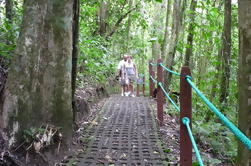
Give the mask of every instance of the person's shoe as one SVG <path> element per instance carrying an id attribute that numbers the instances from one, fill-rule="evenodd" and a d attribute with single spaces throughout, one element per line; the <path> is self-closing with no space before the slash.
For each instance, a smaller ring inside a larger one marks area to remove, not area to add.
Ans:
<path id="1" fill-rule="evenodd" d="M 121 93 L 121 96 L 124 96 L 124 93 Z"/>
<path id="2" fill-rule="evenodd" d="M 131 92 L 125 92 L 125 96 L 128 97 L 130 93 Z"/>
<path id="3" fill-rule="evenodd" d="M 134 93 L 133 95 L 132 93 L 131 97 L 135 97 Z"/>

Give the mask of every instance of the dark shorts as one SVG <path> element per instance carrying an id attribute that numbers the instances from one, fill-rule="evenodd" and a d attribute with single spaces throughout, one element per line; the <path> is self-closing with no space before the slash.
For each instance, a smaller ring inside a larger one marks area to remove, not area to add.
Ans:
<path id="1" fill-rule="evenodd" d="M 136 76 L 134 75 L 128 75 L 129 82 L 135 82 L 136 80 Z"/>
<path id="2" fill-rule="evenodd" d="M 120 85 L 122 86 L 126 85 L 126 80 L 121 78 L 119 80 Z"/>

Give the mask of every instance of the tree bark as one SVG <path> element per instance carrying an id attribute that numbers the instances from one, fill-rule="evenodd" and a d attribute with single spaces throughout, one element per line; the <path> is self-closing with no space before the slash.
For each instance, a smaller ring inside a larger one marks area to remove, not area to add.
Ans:
<path id="1" fill-rule="evenodd" d="M 1 113 L 1 126 L 11 131 L 9 142 L 11 144 L 15 143 L 16 134 L 31 127 L 38 127 L 42 124 L 48 123 L 53 125 L 62 127 L 63 134 L 65 139 L 72 137 L 72 85 L 71 87 L 72 79 L 72 30 L 73 8 L 73 1 L 63 0 L 50 0 L 48 1 L 25 1 L 24 6 L 24 15 L 21 30 L 16 49 L 10 69 L 5 90 L 5 99 L 3 109 Z"/>
<path id="2" fill-rule="evenodd" d="M 172 70 L 174 63 L 174 59 L 176 51 L 177 41 L 178 43 L 179 34 L 182 22 L 182 18 L 183 12 L 181 4 L 181 0 L 176 0 L 178 1 L 174 1 L 173 6 L 173 17 L 172 32 L 170 44 L 168 50 L 168 55 L 165 60 L 168 68 Z M 166 78 L 165 76 L 164 80 L 164 84 L 167 89 L 169 89 L 169 83 L 170 85 L 172 75 L 168 72 L 165 71 Z M 184 0 L 183 3 L 187 2 Z"/>
<path id="3" fill-rule="evenodd" d="M 13 17 L 13 4 L 12 0 L 5 0 L 5 4 L 6 16 L 7 20 L 8 18 L 9 23 L 12 23 Z"/>
<path id="4" fill-rule="evenodd" d="M 105 35 L 107 32 L 107 23 L 106 23 L 108 16 L 108 9 L 109 3 L 105 1 L 103 1 L 102 0 L 101 5 L 99 9 L 99 15 L 98 13 L 99 19 L 99 33 L 101 36 L 105 36 Z"/>
<path id="5" fill-rule="evenodd" d="M 126 50 L 125 48 L 125 52 L 128 52 L 129 50 L 130 41 L 131 37 L 130 39 L 130 34 L 132 22 L 131 14 L 129 14 L 128 18 L 127 33 L 127 40 L 125 44 Z M 133 0 L 129 0 L 129 10 L 131 10 L 133 5 Z"/>
<path id="6" fill-rule="evenodd" d="M 72 59 L 72 102 L 74 122 L 75 120 L 75 101 L 74 97 L 76 86 L 77 69 L 77 65 L 79 50 L 79 19 L 80 5 L 80 1 L 78 0 L 74 0 L 73 11 L 73 42 Z"/>
<path id="7" fill-rule="evenodd" d="M 197 0 L 193 0 L 191 1 L 190 10 L 191 13 L 190 16 L 189 15 L 191 21 L 190 22 L 188 29 L 187 46 L 185 54 L 185 60 L 184 65 L 186 66 L 190 66 L 190 57 L 192 56 L 193 46 L 193 42 L 194 30 L 195 24 L 194 26 L 195 16 L 196 8 L 197 4 Z"/>
<path id="8" fill-rule="evenodd" d="M 129 10 L 129 11 L 122 15 L 120 17 L 115 24 L 111 30 L 106 37 L 108 39 L 110 37 L 116 32 L 120 25 L 123 20 L 132 12 L 137 9 L 137 4 L 136 7 L 133 8 Z"/>
<path id="9" fill-rule="evenodd" d="M 161 54 L 160 49 L 160 45 L 158 41 L 156 40 L 155 39 L 152 43 L 152 57 L 153 63 L 157 63 L 157 61 L 159 58 Z"/>
<path id="10" fill-rule="evenodd" d="M 230 71 L 231 53 L 231 0 L 225 0 L 224 3 L 225 8 L 224 11 L 224 25 L 223 36 L 222 41 L 223 39 L 223 44 L 222 55 L 223 53 L 222 64 L 223 71 L 222 73 L 220 91 L 221 89 L 220 96 L 220 103 L 223 103 L 221 104 L 226 105 L 227 103 L 227 98 L 229 94 L 229 85 Z"/>
<path id="11" fill-rule="evenodd" d="M 240 130 L 243 132 L 251 139 L 251 88 L 250 90 L 251 84 L 251 53 L 251 12 L 250 14 L 251 6 L 251 1 L 249 0 L 240 0 L 239 2 L 238 0 L 239 10 L 239 43 L 240 41 L 239 48 L 239 67 L 238 76 L 239 98 L 239 118 L 238 122 Z M 250 166 L 251 164 L 251 151 L 244 147 L 244 146 L 240 141 L 238 144 L 238 150 L 237 165 L 240 166 Z"/>
<path id="12" fill-rule="evenodd" d="M 166 56 L 167 52 L 168 41 L 169 33 L 168 28 L 169 30 L 168 26 L 169 28 L 169 19 L 170 15 L 171 5 L 172 0 L 167 0 L 167 4 L 166 17 L 165 33 L 163 43 L 161 53 L 162 51 L 162 60 L 164 60 Z"/>

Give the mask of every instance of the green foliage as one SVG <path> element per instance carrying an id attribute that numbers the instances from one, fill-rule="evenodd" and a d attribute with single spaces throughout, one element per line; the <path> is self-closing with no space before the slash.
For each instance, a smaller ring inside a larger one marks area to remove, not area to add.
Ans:
<path id="1" fill-rule="evenodd" d="M 15 14 L 13 16 L 12 20 L 9 20 L 6 18 L 1 19 L 0 24 L 0 65 L 5 68 L 8 68 L 9 65 L 14 51 L 16 46 L 17 38 L 19 34 L 21 21 L 22 21 L 22 16 L 23 10 L 22 5 L 23 1 L 17 0 L 19 1 L 14 1 L 13 9 L 12 9 Z M 0 7 L 0 17 L 5 14 L 4 10 L 6 9 L 2 7 Z"/>
<path id="2" fill-rule="evenodd" d="M 114 76 L 115 72 L 115 62 L 114 64 L 115 59 L 111 56 L 110 52 L 105 46 L 106 41 L 103 41 L 102 38 L 94 37 L 82 41 L 80 44 L 80 53 L 78 65 L 80 70 L 80 76 L 81 76 L 80 80 L 85 81 L 89 81 L 93 83 L 104 83 L 108 80 L 105 79 L 111 76 Z"/>
<path id="3" fill-rule="evenodd" d="M 22 133 L 23 140 L 27 143 L 29 143 L 35 139 L 36 139 L 36 134 L 41 133 L 42 133 L 46 130 L 43 128 L 32 128 L 34 127 L 30 128 L 25 130 L 23 130 L 23 135 Z"/>
<path id="4" fill-rule="evenodd" d="M 139 10 L 141 10 L 139 6 L 130 14 L 131 22 L 131 34 L 134 34 L 128 36 L 128 25 L 129 23 L 128 16 L 124 19 L 114 35 L 108 38 L 105 36 L 98 34 L 98 30 L 97 13 L 101 4 L 97 1 L 89 1 L 81 0 L 80 21 L 80 53 L 78 61 L 79 69 L 79 74 L 78 81 L 79 85 L 84 85 L 85 82 L 98 83 L 102 84 L 106 83 L 109 78 L 114 78 L 117 73 L 116 68 L 118 63 L 121 59 L 122 55 L 126 53 L 132 55 L 134 60 L 138 67 L 140 73 L 145 73 L 146 66 L 144 62 L 147 58 L 145 52 L 145 48 L 148 43 L 145 39 L 142 40 L 143 36 L 142 31 L 148 27 L 148 22 L 145 18 L 145 15 Z M 109 1 L 109 8 L 108 13 L 109 17 L 107 18 L 106 23 L 108 28 L 105 35 L 109 34 L 109 32 L 115 25 L 119 18 L 126 13 L 129 9 L 129 5 L 123 1 Z M 134 3 L 139 5 L 139 0 Z M 124 41 L 128 38 L 128 42 Z"/>
<path id="5" fill-rule="evenodd" d="M 202 149 L 205 149 L 215 155 L 210 157 L 212 159 L 208 160 L 204 160 L 209 164 L 218 164 L 222 162 L 227 158 L 228 159 L 234 159 L 237 153 L 237 144 L 234 135 L 223 125 L 214 121 L 211 121 L 207 123 L 202 122 L 204 121 L 199 121 L 195 120 L 194 123 L 193 131 L 195 134 L 196 140 L 197 138 L 196 142 L 201 145 Z"/>

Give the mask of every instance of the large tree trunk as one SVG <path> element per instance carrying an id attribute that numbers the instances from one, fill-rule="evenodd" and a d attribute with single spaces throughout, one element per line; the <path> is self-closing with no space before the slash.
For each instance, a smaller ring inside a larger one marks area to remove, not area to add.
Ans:
<path id="1" fill-rule="evenodd" d="M 162 60 L 164 60 L 166 56 L 167 52 L 168 41 L 169 35 L 169 19 L 170 15 L 171 5 L 172 0 L 167 0 L 167 4 L 166 17 L 165 32 L 163 43 L 161 52 L 162 56 Z"/>
<path id="2" fill-rule="evenodd" d="M 160 47 L 161 47 L 158 41 L 156 40 L 155 39 L 152 43 L 152 57 L 153 63 L 157 63 L 157 59 L 160 58 L 161 52 L 160 51 Z"/>
<path id="3" fill-rule="evenodd" d="M 153 16 L 153 21 L 151 26 L 153 27 L 152 36 L 152 40 L 151 38 L 152 44 L 152 57 L 153 63 L 157 63 L 157 59 L 161 58 L 161 46 L 159 42 L 160 32 L 164 31 L 164 29 L 162 25 L 161 13 L 164 11 L 163 8 L 164 5 L 161 3 L 156 3 L 154 6 L 154 10 L 160 12 L 155 12 Z"/>
<path id="4" fill-rule="evenodd" d="M 24 6 L 24 16 L 19 39 L 9 74 L 5 91 L 5 99 L 3 109 L 1 113 L 1 126 L 9 129 L 11 138 L 10 144 L 14 143 L 14 137 L 18 132 L 31 127 L 38 127 L 42 124 L 47 123 L 62 127 L 64 138 L 69 138 L 72 134 L 72 88 L 71 84 L 72 66 L 72 29 L 73 7 L 73 1 L 63 0 L 51 0 L 47 1 L 25 1 Z"/>
<path id="5" fill-rule="evenodd" d="M 75 119 L 75 102 L 74 97 L 76 86 L 77 67 L 78 56 L 79 52 L 79 19 L 80 5 L 80 1 L 78 0 L 74 0 L 73 11 L 74 12 L 73 17 L 73 42 L 72 59 L 72 94 L 73 110 L 74 116 L 73 116 Z"/>
<path id="6" fill-rule="evenodd" d="M 127 33 L 127 39 L 125 43 L 125 48 L 124 52 L 128 52 L 129 50 L 130 41 L 131 39 L 130 34 L 131 30 L 132 20 L 131 14 L 129 14 L 128 18 Z M 133 2 L 134 4 L 133 0 L 129 0 L 129 10 L 131 10 L 133 6 Z"/>
<path id="7" fill-rule="evenodd" d="M 99 33 L 101 36 L 105 36 L 105 35 L 107 31 L 107 23 L 106 23 L 108 15 L 108 9 L 109 3 L 105 1 L 102 1 L 101 4 L 99 11 Z"/>
<path id="8" fill-rule="evenodd" d="M 239 119 L 238 121 L 240 130 L 243 132 L 251 139 L 251 88 L 250 90 L 251 84 L 251 70 L 250 72 L 251 66 L 251 12 L 250 14 L 251 6 L 251 1 L 249 0 L 240 0 L 239 2 L 238 0 L 239 8 L 239 33 L 240 31 L 239 38 L 240 42 L 239 49 L 239 71 L 238 75 L 239 91 Z M 244 145 L 240 142 L 239 141 L 238 148 L 238 154 L 237 165 L 240 166 L 250 166 L 251 164 L 251 151 L 244 147 Z"/>
<path id="9" fill-rule="evenodd" d="M 227 103 L 227 98 L 229 94 L 229 86 L 230 70 L 231 52 L 231 0 L 225 0 L 224 3 L 225 8 L 224 9 L 224 25 L 223 36 L 222 41 L 223 39 L 223 44 L 222 55 L 223 53 L 222 64 L 223 71 L 222 73 L 220 91 L 221 89 L 220 96 L 220 103 L 223 103 L 221 104 L 226 105 Z"/>
<path id="10" fill-rule="evenodd" d="M 187 46 L 185 54 L 185 60 L 184 65 L 186 66 L 190 66 L 190 59 L 192 55 L 193 47 L 193 42 L 194 30 L 195 24 L 194 26 L 195 16 L 196 8 L 197 4 L 197 0 L 192 0 L 191 3 L 190 7 L 190 11 L 191 13 L 189 17 L 190 17 L 190 23 L 188 29 Z"/>
<path id="11" fill-rule="evenodd" d="M 183 12 L 181 4 L 181 0 L 175 0 L 173 3 L 173 15 L 172 32 L 171 39 L 168 50 L 168 55 L 165 60 L 168 68 L 172 70 L 174 64 L 174 60 L 176 51 L 176 47 L 178 42 L 179 34 L 181 28 Z M 172 75 L 168 72 L 164 71 L 167 73 L 165 73 L 166 77 L 164 79 L 164 84 L 167 89 L 169 89 L 169 83 L 170 85 Z M 187 0 L 183 0 L 183 3 L 187 2 L 185 1 Z"/>

